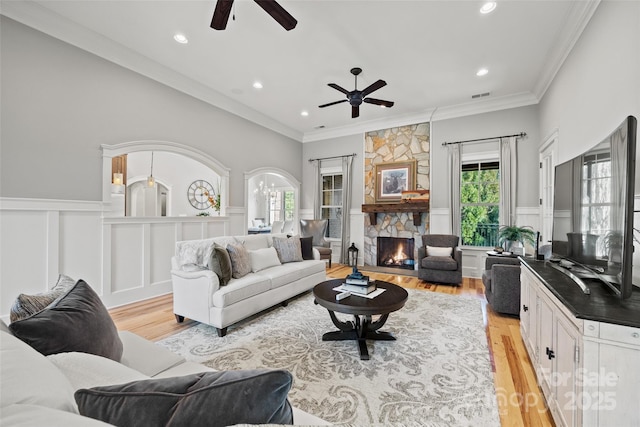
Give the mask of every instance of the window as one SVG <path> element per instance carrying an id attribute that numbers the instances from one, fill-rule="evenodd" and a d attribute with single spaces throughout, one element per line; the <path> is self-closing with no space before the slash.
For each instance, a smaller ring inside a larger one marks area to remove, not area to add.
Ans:
<path id="1" fill-rule="evenodd" d="M 294 191 L 284 191 L 284 220 L 293 220 L 294 218 L 295 204 L 295 200 Z"/>
<path id="2" fill-rule="evenodd" d="M 274 191 L 269 193 L 269 213 L 270 225 L 274 221 L 283 221 L 282 214 L 282 199 L 283 193 L 279 191 Z"/>
<path id="3" fill-rule="evenodd" d="M 342 210 L 342 173 L 322 174 L 322 186 L 321 219 L 328 219 L 328 226 L 327 237 L 334 238 L 341 238 Z"/>
<path id="4" fill-rule="evenodd" d="M 462 164 L 460 197 L 461 207 L 461 229 L 462 245 L 494 247 L 498 245 L 499 211 L 499 161 L 476 162 Z"/>

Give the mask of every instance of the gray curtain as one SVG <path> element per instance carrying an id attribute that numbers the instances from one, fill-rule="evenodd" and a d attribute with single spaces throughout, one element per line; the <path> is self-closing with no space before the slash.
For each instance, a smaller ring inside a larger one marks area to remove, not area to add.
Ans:
<path id="1" fill-rule="evenodd" d="M 352 171 L 353 155 L 342 157 L 342 217 L 341 250 L 340 263 L 348 266 L 349 262 L 348 249 L 350 245 L 350 214 L 352 194 Z"/>
<path id="2" fill-rule="evenodd" d="M 516 210 L 517 160 L 516 137 L 502 138 L 500 140 L 500 196 L 500 225 L 515 225 L 516 221 Z"/>
<path id="3" fill-rule="evenodd" d="M 450 195 L 449 199 L 450 221 L 452 235 L 461 236 L 461 229 L 460 223 L 461 219 L 460 198 L 461 172 L 461 148 L 460 144 L 452 144 L 447 146 L 448 148 L 449 176 L 450 174 Z"/>
<path id="4" fill-rule="evenodd" d="M 321 219 L 321 203 L 322 191 L 321 160 L 313 160 L 315 180 L 314 185 L 314 209 L 313 211 L 314 219 Z"/>

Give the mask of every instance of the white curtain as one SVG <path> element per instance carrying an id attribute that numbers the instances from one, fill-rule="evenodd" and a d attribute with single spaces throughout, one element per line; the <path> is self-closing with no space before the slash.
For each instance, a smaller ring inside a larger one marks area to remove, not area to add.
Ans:
<path id="1" fill-rule="evenodd" d="M 350 245 L 350 215 L 352 192 L 352 171 L 353 155 L 342 157 L 342 218 L 341 249 L 341 258 L 340 263 L 347 265 L 349 264 L 349 260 L 348 249 Z"/>
<path id="2" fill-rule="evenodd" d="M 315 180 L 314 187 L 314 219 L 321 219 L 321 203 L 322 191 L 321 160 L 313 160 Z"/>
<path id="3" fill-rule="evenodd" d="M 516 203 L 517 164 L 516 137 L 500 138 L 500 195 L 500 225 L 515 225 Z"/>
<path id="4" fill-rule="evenodd" d="M 460 201 L 461 167 L 461 149 L 460 144 L 452 144 L 448 146 L 448 160 L 449 164 L 450 186 L 449 208 L 450 212 L 450 222 L 452 234 L 461 237 L 461 231 L 460 225 L 461 217 Z"/>

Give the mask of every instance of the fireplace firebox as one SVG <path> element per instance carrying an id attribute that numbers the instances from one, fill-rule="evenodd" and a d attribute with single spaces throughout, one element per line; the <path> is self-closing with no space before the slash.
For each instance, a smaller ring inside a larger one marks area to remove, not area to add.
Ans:
<path id="1" fill-rule="evenodd" d="M 415 265 L 414 252 L 414 238 L 381 237 L 377 237 L 377 266 L 384 267 L 400 268 L 413 270 Z"/>

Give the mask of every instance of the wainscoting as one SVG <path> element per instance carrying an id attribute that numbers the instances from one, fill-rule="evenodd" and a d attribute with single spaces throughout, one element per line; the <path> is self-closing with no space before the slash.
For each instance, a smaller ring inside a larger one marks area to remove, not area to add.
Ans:
<path id="1" fill-rule="evenodd" d="M 56 283 L 58 274 L 65 274 L 75 279 L 84 279 L 97 292 L 109 308 L 171 292 L 170 267 L 176 241 L 206 238 L 231 234 L 245 234 L 246 225 L 244 208 L 229 208 L 225 217 L 104 217 L 110 207 L 98 201 L 68 201 L 1 198 L 0 204 L 0 255 L 3 264 L 0 273 L 0 317 L 6 319 L 12 304 L 19 293 L 33 294 L 45 291 Z"/>

